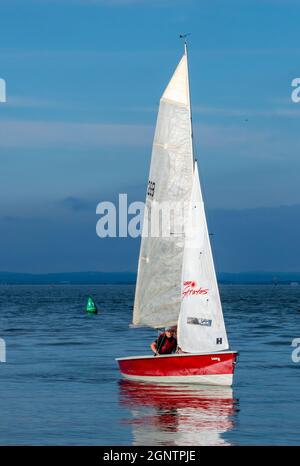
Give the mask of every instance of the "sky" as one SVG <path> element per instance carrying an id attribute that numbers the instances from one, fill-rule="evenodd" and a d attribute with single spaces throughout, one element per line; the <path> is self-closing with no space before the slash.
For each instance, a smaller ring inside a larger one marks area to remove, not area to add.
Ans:
<path id="1" fill-rule="evenodd" d="M 148 175 L 152 142 L 159 99 L 183 51 L 179 33 L 189 32 L 189 59 L 195 142 L 210 227 L 214 230 L 216 262 L 220 272 L 264 270 L 269 271 L 299 271 L 300 197 L 299 181 L 300 165 L 300 105 L 291 101 L 291 81 L 300 75 L 299 17 L 300 1 L 293 0 L 90 0 L 0 0 L 0 78 L 5 79 L 7 87 L 7 102 L 0 105 L 0 271 L 33 272 L 136 270 L 139 239 L 101 239 L 96 236 L 96 207 L 99 202 L 116 199 L 119 193 L 128 193 L 130 200 L 144 200 Z"/>

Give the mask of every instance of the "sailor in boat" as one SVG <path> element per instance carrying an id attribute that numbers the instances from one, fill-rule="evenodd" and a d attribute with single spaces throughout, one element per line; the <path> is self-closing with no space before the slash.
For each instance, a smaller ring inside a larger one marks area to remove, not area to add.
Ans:
<path id="1" fill-rule="evenodd" d="M 161 354 L 169 354 L 174 353 L 177 349 L 177 347 L 176 328 L 172 327 L 166 327 L 165 331 L 158 336 L 158 337 L 150 346 L 152 350 L 155 354 L 155 356 Z"/>

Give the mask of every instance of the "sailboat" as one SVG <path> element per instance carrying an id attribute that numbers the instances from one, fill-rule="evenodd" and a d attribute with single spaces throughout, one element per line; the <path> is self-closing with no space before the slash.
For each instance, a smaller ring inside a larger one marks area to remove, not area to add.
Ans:
<path id="1" fill-rule="evenodd" d="M 231 386 L 237 358 L 237 352 L 229 350 L 229 346 L 218 288 L 200 183 L 197 162 L 194 157 L 187 46 L 185 41 L 183 55 L 161 98 L 153 144 L 138 268 L 133 315 L 133 327 L 145 326 L 158 329 L 169 326 L 177 326 L 177 337 L 179 352 L 173 354 L 154 356 L 148 355 L 117 358 L 121 374 L 127 379 L 155 383 L 192 383 L 214 385 Z M 185 206 L 173 215 L 171 230 L 169 236 L 151 234 L 153 219 L 163 203 Z"/>

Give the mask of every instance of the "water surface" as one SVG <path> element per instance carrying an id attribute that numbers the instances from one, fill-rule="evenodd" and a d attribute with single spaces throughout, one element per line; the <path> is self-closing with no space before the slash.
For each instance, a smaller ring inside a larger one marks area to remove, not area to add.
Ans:
<path id="1" fill-rule="evenodd" d="M 132 329 L 128 327 L 131 317 L 134 287 L 129 285 L 69 286 L 2 286 L 0 288 L 0 337 L 5 339 L 7 346 L 7 362 L 0 365 L 1 377 L 0 394 L 0 444 L 41 445 L 272 445 L 292 445 L 300 443 L 300 394 L 298 387 L 300 364 L 292 363 L 292 339 L 300 336 L 300 286 L 221 286 L 221 295 L 231 348 L 240 352 L 233 388 L 190 386 L 161 386 L 135 383 L 121 380 L 114 357 L 150 353 L 149 344 L 157 335 L 152 329 Z M 83 309 L 88 294 L 93 296 L 100 309 L 98 316 L 86 315 Z"/>

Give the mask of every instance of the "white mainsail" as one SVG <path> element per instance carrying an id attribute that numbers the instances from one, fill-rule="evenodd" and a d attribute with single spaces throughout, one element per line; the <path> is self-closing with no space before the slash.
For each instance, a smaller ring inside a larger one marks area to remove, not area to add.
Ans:
<path id="1" fill-rule="evenodd" d="M 228 343 L 214 266 L 200 185 L 197 163 L 195 162 L 194 178 L 189 213 L 189 221 L 186 230 L 182 272 L 182 300 L 177 329 L 178 345 L 183 351 L 188 353 L 220 351 L 228 349 Z"/>
<path id="2" fill-rule="evenodd" d="M 193 162 L 192 135 L 189 90 L 187 56 L 186 50 L 161 98 L 153 145 L 149 179 L 146 202 L 146 212 L 141 243 L 133 318 L 133 324 L 139 326 L 148 326 L 156 328 L 176 324 L 180 310 L 181 296 L 180 288 L 184 245 L 183 230 L 183 212 L 177 212 L 173 219 L 171 235 L 164 237 L 152 233 L 153 221 L 162 205 L 172 206 L 179 203 L 189 202 L 193 176 Z"/>

